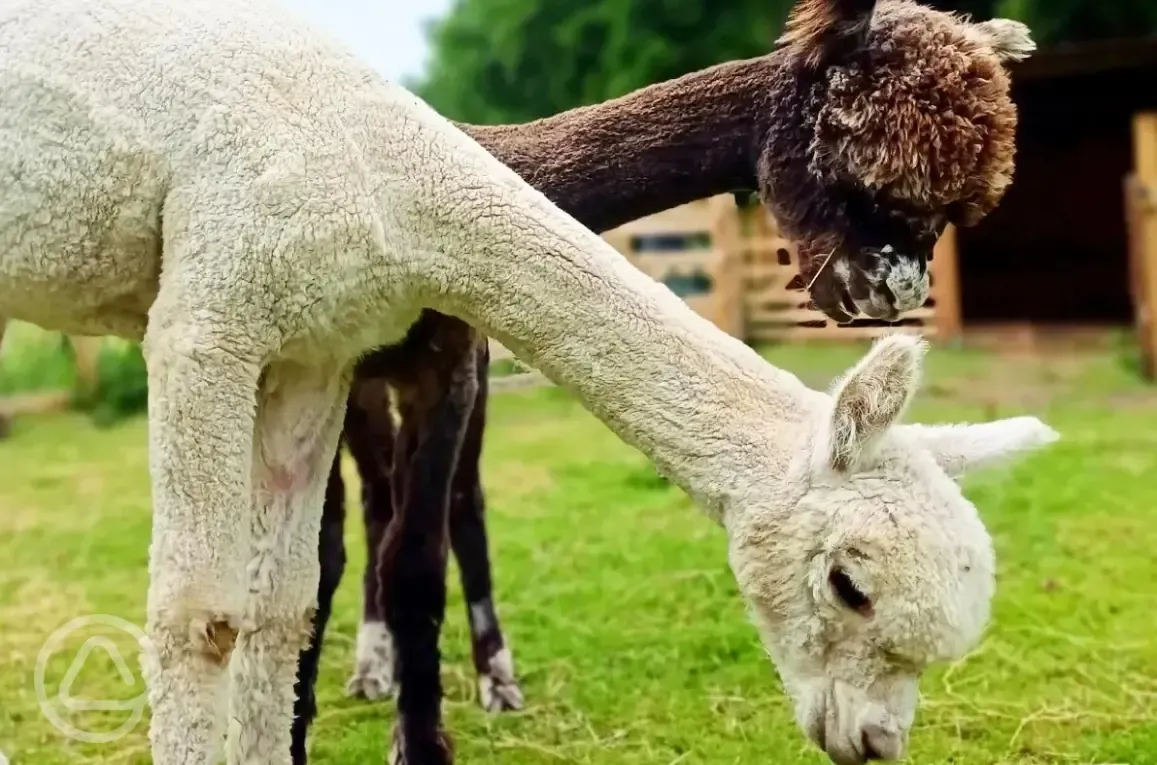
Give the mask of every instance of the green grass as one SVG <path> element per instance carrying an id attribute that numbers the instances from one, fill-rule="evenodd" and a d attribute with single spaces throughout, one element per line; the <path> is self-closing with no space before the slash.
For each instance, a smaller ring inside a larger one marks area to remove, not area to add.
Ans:
<path id="1" fill-rule="evenodd" d="M 147 407 L 147 375 L 138 344 L 110 337 L 101 338 L 95 389 L 82 391 L 79 384 L 73 349 L 66 336 L 60 333 L 46 331 L 28 323 L 12 322 L 5 331 L 3 353 L 0 357 L 0 395 L 70 392 L 72 408 L 88 412 L 97 425 L 110 425 L 126 417 L 143 413 Z"/>
<path id="2" fill-rule="evenodd" d="M 444 637 L 447 718 L 463 763 L 632 765 L 682 763 L 823 763 L 792 724 L 788 703 L 745 615 L 725 560 L 724 536 L 677 491 L 658 481 L 648 463 L 558 390 L 498 395 L 492 402 L 484 465 L 500 607 L 529 703 L 526 712 L 491 719 L 475 707 L 464 610 L 456 583 Z M 976 476 L 965 484 L 997 541 L 1000 569 L 994 622 L 982 645 L 964 660 L 926 676 L 910 761 L 927 765 L 1011 763 L 1157 763 L 1157 500 L 1157 394 L 1136 381 L 1122 356 L 1108 353 L 1036 363 L 992 358 L 976 352 L 932 351 L 925 392 L 911 416 L 926 421 L 1039 413 L 1064 434 L 1064 441 L 1014 468 Z M 37 653 L 49 634 L 74 616 L 106 612 L 142 624 L 150 521 L 144 421 L 137 419 L 103 430 L 78 414 L 21 419 L 0 451 L 0 749 L 16 764 L 148 763 L 145 723 L 117 742 L 102 745 L 70 743 L 49 724 L 38 707 L 33 679 Z M 346 532 L 351 559 L 328 637 L 320 682 L 321 712 L 312 740 L 313 762 L 352 765 L 383 761 L 392 708 L 343 698 L 359 613 L 359 580 L 364 562 L 361 523 L 351 519 Z M 857 349 L 779 348 L 767 354 L 818 386 L 857 357 Z M 93 660 L 73 686 L 89 696 L 133 697 L 141 685 L 124 686 L 109 662 Z M 126 715 L 111 712 L 70 717 L 113 729 Z M 49 664 L 49 688 L 59 681 L 72 657 L 62 653 Z M 356 507 L 357 487 L 348 464 L 350 506 Z M 67 641 L 74 649 L 92 632 Z"/>

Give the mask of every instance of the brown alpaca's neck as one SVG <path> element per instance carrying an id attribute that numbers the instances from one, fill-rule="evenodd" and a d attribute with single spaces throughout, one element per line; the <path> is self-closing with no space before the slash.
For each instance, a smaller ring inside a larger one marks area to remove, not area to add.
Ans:
<path id="1" fill-rule="evenodd" d="M 458 125 L 472 138 L 583 225 L 597 232 L 691 201 L 728 191 L 756 189 L 755 165 L 765 133 L 767 90 L 774 66 L 771 56 L 730 62 L 640 90 L 614 100 L 580 108 L 527 124 L 494 126 Z"/>

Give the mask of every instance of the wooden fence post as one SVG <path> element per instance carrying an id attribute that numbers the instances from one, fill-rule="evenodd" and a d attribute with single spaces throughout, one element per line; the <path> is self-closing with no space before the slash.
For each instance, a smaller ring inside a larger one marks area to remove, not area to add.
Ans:
<path id="1" fill-rule="evenodd" d="M 733 196 L 729 194 L 722 194 L 711 198 L 707 202 L 711 217 L 711 235 L 713 243 L 715 271 L 713 275 L 716 292 L 716 321 L 722 329 L 738 339 L 747 340 L 747 329 L 745 325 L 743 263 L 741 251 L 740 212 Z"/>
<path id="2" fill-rule="evenodd" d="M 94 393 L 97 387 L 99 374 L 99 360 L 103 337 L 70 335 L 68 338 L 73 352 L 76 371 L 76 393 L 85 398 Z"/>
<path id="3" fill-rule="evenodd" d="M 1149 379 L 1153 379 L 1157 354 L 1157 322 L 1154 316 L 1154 300 L 1157 296 L 1157 111 L 1136 114 L 1133 121 L 1134 174 L 1126 181 L 1125 189 L 1129 236 L 1131 291 L 1133 296 L 1137 336 L 1144 363 L 1144 374 Z"/>
<path id="4" fill-rule="evenodd" d="M 931 267 L 934 284 L 933 293 L 935 300 L 935 337 L 937 342 L 951 343 L 960 339 L 962 335 L 962 318 L 960 292 L 958 253 L 958 237 L 956 227 L 949 223 L 935 245 Z"/>

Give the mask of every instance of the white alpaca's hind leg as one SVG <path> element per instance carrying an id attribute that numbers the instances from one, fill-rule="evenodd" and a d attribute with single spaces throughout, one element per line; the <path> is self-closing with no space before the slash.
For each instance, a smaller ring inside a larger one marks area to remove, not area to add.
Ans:
<path id="1" fill-rule="evenodd" d="M 253 459 L 254 506 L 250 536 L 252 543 L 247 569 L 249 597 L 246 619 L 253 627 L 241 632 L 231 668 L 233 681 L 230 734 L 226 750 L 230 765 L 288 765 L 299 653 L 309 643 L 319 576 L 318 541 L 325 488 L 338 442 L 349 379 L 342 371 L 313 369 L 283 362 L 269 367 L 259 401 Z"/>
<path id="2" fill-rule="evenodd" d="M 167 327 L 151 327 L 144 348 L 148 371 L 150 458 L 154 508 L 147 615 L 148 648 L 143 655 L 152 712 L 150 735 L 155 765 L 203 765 L 218 761 L 222 739 L 227 683 L 226 668 L 243 621 L 246 598 L 245 564 L 249 550 L 250 470 L 254 426 L 253 407 L 260 365 L 225 332 L 170 322 Z"/>

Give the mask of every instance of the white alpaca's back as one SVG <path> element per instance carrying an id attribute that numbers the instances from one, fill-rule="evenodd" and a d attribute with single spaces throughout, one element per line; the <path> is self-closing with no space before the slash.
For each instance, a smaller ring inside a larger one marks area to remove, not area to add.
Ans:
<path id="1" fill-rule="evenodd" d="M 186 282 L 200 282 L 222 311 L 270 313 L 285 332 L 273 345 L 291 347 L 316 331 L 350 340 L 350 349 L 395 338 L 409 318 L 382 326 L 365 320 L 371 301 L 380 315 L 383 298 L 398 306 L 407 287 L 396 257 L 412 245 L 403 219 L 418 198 L 432 190 L 418 154 L 425 131 L 446 129 L 431 111 L 401 87 L 389 85 L 337 44 L 264 2 L 101 0 L 0 0 L 0 181 L 0 314 L 68 332 L 142 337 L 162 271 Z M 168 262 L 160 247 L 165 231 L 198 215 L 202 244 L 194 262 Z"/>

